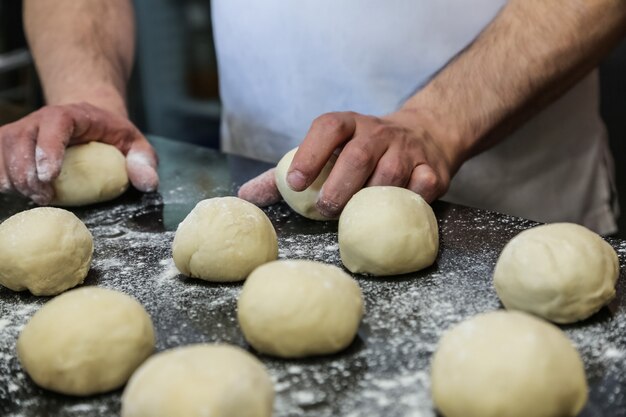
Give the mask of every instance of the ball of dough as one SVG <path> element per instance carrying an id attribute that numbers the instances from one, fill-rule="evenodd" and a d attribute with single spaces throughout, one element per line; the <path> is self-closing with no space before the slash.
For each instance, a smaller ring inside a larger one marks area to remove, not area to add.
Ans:
<path id="1" fill-rule="evenodd" d="M 18 338 L 17 350 L 20 363 L 35 382 L 41 387 L 64 394 L 84 396 L 110 391 L 123 385 L 134 371 L 154 350 L 155 340 L 153 327 L 149 316 L 140 304 L 129 296 L 119 292 L 102 288 L 86 287 L 67 292 L 46 303 L 29 321 Z"/>
<path id="2" fill-rule="evenodd" d="M 126 167 L 126 161 L 124 155 L 114 146 L 98 142 L 89 142 L 89 143 L 70 147 L 66 150 L 60 175 L 53 182 L 55 196 L 51 204 L 57 206 L 71 207 L 88 205 L 112 200 L 125 192 L 129 185 Z"/>
<path id="3" fill-rule="evenodd" d="M 276 233 L 269 219 L 262 210 L 250 203 L 235 197 L 220 197 L 201 201 L 179 225 L 173 243 L 173 257 L 176 267 L 185 275 L 210 281 L 237 281 L 245 279 L 257 266 L 276 259 L 278 255 L 278 246 Z"/>
<path id="4" fill-rule="evenodd" d="M 587 385 L 582 361 L 578 353 L 563 332 L 553 325 L 525 313 L 500 311 L 479 315 L 463 322 L 444 334 L 432 359 L 432 394 L 435 405 L 445 417 L 572 417 L 577 415 L 587 401 Z"/>
<path id="5" fill-rule="evenodd" d="M 288 260 L 269 263 L 258 268 L 248 277 L 238 300 L 238 321 L 247 341 L 259 352 L 286 358 L 292 358 L 335 353 L 347 347 L 355 337 L 364 311 L 362 294 L 357 282 L 338 267 L 317 262 L 301 260 Z"/>
<path id="6" fill-rule="evenodd" d="M 0 226 L 0 284 L 15 291 L 29 290 L 33 295 L 56 295 L 83 282 L 90 267 L 93 251 L 93 238 L 86 226 L 71 212 L 59 208 L 43 207 L 21 212 L 5 220 Z"/>
<path id="7" fill-rule="evenodd" d="M 289 167 L 297 150 L 297 147 L 283 156 L 279 162 L 275 170 L 276 184 L 281 195 L 287 204 L 296 212 L 305 217 L 315 220 L 333 220 L 322 215 L 316 208 L 316 203 L 322 186 L 328 177 L 337 159 L 335 155 L 332 156 L 316 179 L 306 190 L 299 192 L 294 191 L 288 186 L 286 178 Z"/>
<path id="8" fill-rule="evenodd" d="M 582 226 L 566 223 L 559 223 L 535 227 L 519 234 L 506 245 L 497 262 L 494 274 L 494 282 L 496 290 L 503 304 L 509 309 L 526 311 L 558 323 L 570 323 L 587 318 L 598 310 L 615 296 L 615 286 L 619 271 L 618 257 L 614 249 L 598 235 Z"/>
<path id="9" fill-rule="evenodd" d="M 362 189 L 352 197 L 344 209 L 339 220 L 338 235 L 340 254 L 344 266 L 351 272 L 381 276 L 396 275 L 417 271 L 431 265 L 437 257 L 439 243 L 437 221 L 432 209 L 418 194 L 403 188 L 387 186 L 377 186 Z"/>
<path id="10" fill-rule="evenodd" d="M 271 417 L 274 398 L 273 385 L 263 365 L 252 355 L 237 347 L 225 345 L 198 344 L 170 350 L 155 355 L 148 360 L 137 370 L 128 383 L 122 398 L 122 417 Z"/>

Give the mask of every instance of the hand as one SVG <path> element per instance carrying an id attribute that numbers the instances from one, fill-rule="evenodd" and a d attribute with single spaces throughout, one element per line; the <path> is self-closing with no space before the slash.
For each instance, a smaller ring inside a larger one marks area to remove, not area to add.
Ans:
<path id="1" fill-rule="evenodd" d="M 389 185 L 407 188 L 423 196 L 426 201 L 431 202 L 445 193 L 448 188 L 450 180 L 464 159 L 462 150 L 452 138 L 445 137 L 444 132 L 430 133 L 438 130 L 426 115 L 413 110 L 405 109 L 381 118 L 350 112 L 328 113 L 316 118 L 294 157 L 288 172 L 288 184 L 296 191 L 303 191 L 313 182 L 330 157 L 337 149 L 341 149 L 335 165 L 322 190 L 317 205 L 321 213 L 329 217 L 336 217 L 351 197 L 364 186 Z M 240 190 L 240 197 L 256 203 L 272 203 L 279 198 L 272 176 L 265 173 L 246 184 Z M 259 198 L 262 193 L 266 198 Z M 428 131 L 426 126 L 432 126 Z"/>
<path id="2" fill-rule="evenodd" d="M 117 147 L 127 157 L 127 169 L 130 181 L 138 190 L 146 192 L 154 191 L 158 187 L 157 162 L 157 155 L 146 139 L 127 118 L 104 110 L 87 103 L 80 103 L 45 107 L 13 123 L 0 127 L 0 193 L 15 191 L 30 198 L 39 205 L 49 204 L 55 194 L 51 183 L 60 174 L 65 148 L 70 145 L 85 143 L 91 141 L 100 141 Z"/>

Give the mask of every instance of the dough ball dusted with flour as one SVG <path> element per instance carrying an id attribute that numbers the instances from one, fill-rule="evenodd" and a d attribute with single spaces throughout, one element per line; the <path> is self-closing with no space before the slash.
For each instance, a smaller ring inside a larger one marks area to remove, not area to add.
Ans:
<path id="1" fill-rule="evenodd" d="M 341 259 L 345 267 L 352 272 L 381 276 L 396 275 L 417 271 L 431 265 L 437 257 L 439 242 L 437 221 L 431 207 L 417 194 L 407 189 L 389 186 L 376 186 L 362 189 L 351 198 L 344 209 L 339 220 L 338 236 Z"/>
<path id="2" fill-rule="evenodd" d="M 85 396 L 110 391 L 123 385 L 134 371 L 154 350 L 155 341 L 153 327 L 149 316 L 140 304 L 131 297 L 116 291 L 92 287 L 87 287 L 67 292 L 46 303 L 29 321 L 19 336 L 17 344 L 18 357 L 25 370 L 40 387 L 68 395 Z"/>
<path id="3" fill-rule="evenodd" d="M 71 212 L 58 208 L 42 207 L 21 212 L 12 216 L 0 224 L 0 284 L 15 291 L 28 290 L 35 295 L 56 295 L 83 282 L 90 267 L 93 250 L 93 238 L 86 226 Z"/>
<path id="4" fill-rule="evenodd" d="M 337 159 L 335 155 L 332 156 L 316 179 L 306 190 L 299 192 L 292 190 L 287 183 L 287 172 L 290 165 L 297 150 L 297 147 L 283 156 L 276 168 L 275 174 L 276 180 L 276 184 L 281 195 L 287 204 L 296 212 L 305 217 L 315 220 L 331 220 L 324 216 L 317 210 L 316 205 L 322 186 L 328 177 Z"/>
<path id="5" fill-rule="evenodd" d="M 587 400 L 587 385 L 582 361 L 578 353 L 564 333 L 555 326 L 525 313 L 500 311 L 479 315 L 463 322 L 444 334 L 433 357 L 431 373 L 433 401 L 444 417 L 572 417 L 578 415 Z"/>
<path id="6" fill-rule="evenodd" d="M 255 357 L 241 349 L 233 346 L 198 344 L 170 350 L 155 355 L 144 363 L 134 374 L 125 389 L 122 399 L 122 417 L 270 417 L 272 414 L 274 395 L 273 385 L 264 367 Z"/>
<path id="7" fill-rule="evenodd" d="M 587 318 L 598 310 L 615 296 L 615 286 L 619 273 L 619 262 L 615 250 L 597 234 L 579 225 L 567 223 L 557 223 L 537 227 L 521 232 L 506 245 L 499 258 L 494 273 L 494 282 L 497 293 L 507 309 L 521 310 L 532 313 L 558 323 L 570 323 Z"/>
<path id="8" fill-rule="evenodd" d="M 277 259 L 278 253 L 277 237 L 271 222 L 262 210 L 250 203 L 235 197 L 221 197 L 200 201 L 178 227 L 173 244 L 173 257 L 176 267 L 185 275 L 210 281 L 237 281 L 245 279 L 253 269 L 264 263 Z"/>
<path id="9" fill-rule="evenodd" d="M 70 147 L 66 150 L 60 175 L 54 180 L 53 185 L 55 196 L 51 204 L 57 206 L 81 206 L 108 201 L 118 197 L 125 192 L 129 184 L 126 168 L 126 160 L 123 154 L 114 146 L 98 142 L 89 142 L 89 143 Z"/>
<path id="10" fill-rule="evenodd" d="M 274 261 L 258 268 L 248 277 L 238 300 L 238 320 L 247 341 L 259 352 L 287 358 L 301 357 L 335 353 L 347 347 L 355 337 L 364 311 L 362 294 L 358 285 L 354 279 L 337 267 L 317 262 L 302 260 Z"/>

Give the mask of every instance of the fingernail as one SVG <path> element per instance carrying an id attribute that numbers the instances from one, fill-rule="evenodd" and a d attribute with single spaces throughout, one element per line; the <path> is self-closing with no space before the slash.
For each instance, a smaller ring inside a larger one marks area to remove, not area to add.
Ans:
<path id="1" fill-rule="evenodd" d="M 144 190 L 147 193 L 155 192 L 158 188 L 158 182 L 157 184 L 153 184 L 145 185 Z"/>
<path id="2" fill-rule="evenodd" d="M 6 193 L 12 190 L 12 185 L 10 181 L 6 178 L 4 178 L 0 177 L 0 193 Z"/>
<path id="3" fill-rule="evenodd" d="M 37 195 L 32 195 L 31 194 L 30 199 L 37 204 L 42 206 L 50 204 L 51 198 L 47 196 Z"/>
<path id="4" fill-rule="evenodd" d="M 141 191 L 147 193 L 155 192 L 158 188 L 159 184 L 158 176 L 157 178 L 155 174 L 154 176 L 148 176 L 138 179 L 137 184 L 135 184 L 136 188 Z"/>
<path id="5" fill-rule="evenodd" d="M 336 203 L 329 200 L 319 200 L 316 205 L 319 212 L 324 216 L 330 219 L 337 217 L 340 211 L 340 206 Z"/>
<path id="6" fill-rule="evenodd" d="M 40 147 L 36 147 L 35 155 L 36 159 L 37 176 L 40 182 L 50 182 L 52 178 L 52 170 L 49 162 L 46 155 Z"/>
<path id="7" fill-rule="evenodd" d="M 297 170 L 292 170 L 294 171 L 289 172 L 287 176 L 287 180 L 288 184 L 292 190 L 296 191 L 300 191 L 306 188 L 306 178 L 301 172 Z"/>

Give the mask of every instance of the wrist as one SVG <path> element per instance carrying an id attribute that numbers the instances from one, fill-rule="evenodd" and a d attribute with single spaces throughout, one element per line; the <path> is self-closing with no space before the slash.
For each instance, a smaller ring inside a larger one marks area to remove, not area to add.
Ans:
<path id="1" fill-rule="evenodd" d="M 128 119 L 128 113 L 124 94 L 114 87 L 106 85 L 91 87 L 74 89 L 68 93 L 64 93 L 46 92 L 48 105 L 61 105 L 85 102 L 99 108 L 121 116 Z"/>
<path id="2" fill-rule="evenodd" d="M 461 130 L 454 120 L 431 106 L 426 105 L 417 101 L 409 100 L 398 111 L 393 114 L 394 118 L 409 128 L 416 131 L 426 131 L 431 138 L 446 158 L 451 173 L 454 174 L 460 167 L 471 155 L 471 149 Z"/>

